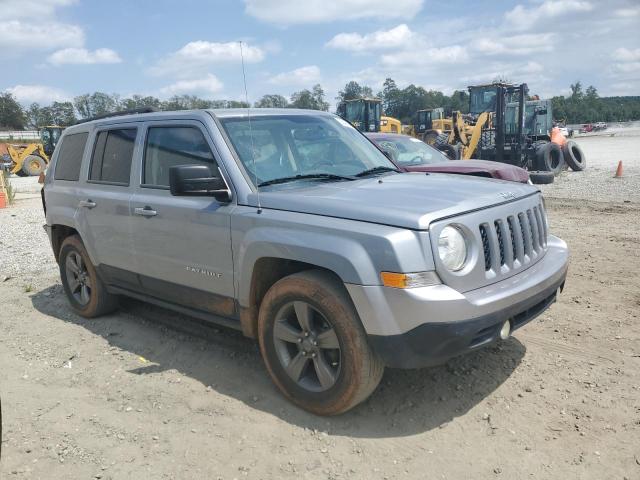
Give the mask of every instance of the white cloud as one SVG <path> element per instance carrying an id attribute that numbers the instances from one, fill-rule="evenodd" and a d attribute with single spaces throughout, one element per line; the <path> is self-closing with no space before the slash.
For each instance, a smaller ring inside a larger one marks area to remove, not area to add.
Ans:
<path id="1" fill-rule="evenodd" d="M 298 68 L 294 70 L 278 74 L 268 80 L 269 83 L 278 85 L 297 86 L 305 86 L 309 87 L 313 84 L 319 82 L 321 77 L 319 67 L 315 65 L 311 65 Z"/>
<path id="2" fill-rule="evenodd" d="M 122 60 L 116 52 L 107 48 L 102 48 L 92 51 L 90 51 L 84 48 L 66 48 L 55 52 L 48 57 L 48 62 L 57 66 L 64 64 L 105 64 L 122 63 Z"/>
<path id="3" fill-rule="evenodd" d="M 202 78 L 190 80 L 180 80 L 168 86 L 161 88 L 159 92 L 162 96 L 171 96 L 175 95 L 188 94 L 208 96 L 219 92 L 223 89 L 223 84 L 214 74 L 207 74 L 205 78 Z"/>
<path id="4" fill-rule="evenodd" d="M 617 49 L 614 53 L 613 56 L 614 59 L 622 62 L 631 62 L 640 61 L 640 48 L 633 50 L 622 47 Z"/>
<path id="5" fill-rule="evenodd" d="M 489 37 L 483 37 L 471 42 L 469 47 L 481 53 L 488 55 L 503 55 L 526 56 L 531 55 L 535 53 L 550 52 L 554 51 L 554 42 L 556 38 L 556 34 L 552 33 L 540 33 L 538 34 L 527 34 L 511 36 Z"/>
<path id="6" fill-rule="evenodd" d="M 623 8 L 616 10 L 614 12 L 616 16 L 625 18 L 632 17 L 640 16 L 640 6 L 636 6 L 634 7 Z"/>
<path id="7" fill-rule="evenodd" d="M 241 52 L 239 42 L 232 42 L 222 43 L 203 41 L 193 41 L 159 61 L 149 71 L 155 75 L 166 75 L 189 76 L 218 63 L 241 62 Z M 243 44 L 242 49 L 245 62 L 251 63 L 263 61 L 265 54 L 261 48 Z"/>
<path id="8" fill-rule="evenodd" d="M 412 49 L 396 53 L 383 55 L 381 59 L 383 65 L 389 67 L 422 68 L 434 64 L 449 64 L 466 63 L 469 59 L 468 50 L 460 45 L 455 45 L 439 48 Z"/>
<path id="9" fill-rule="evenodd" d="M 350 20 L 366 18 L 381 18 L 386 20 L 391 19 L 404 18 L 409 19 L 414 17 L 422 7 L 423 0 L 396 0 L 391 3 L 387 0 L 245 0 L 245 13 L 266 22 L 284 25 L 331 22 L 341 20 Z"/>
<path id="10" fill-rule="evenodd" d="M 84 42 L 84 34 L 81 28 L 74 25 L 65 24 L 54 22 L 40 22 L 16 20 L 0 21 L 0 49 L 4 50 L 3 54 L 10 54 L 13 52 L 21 52 L 31 50 L 49 50 L 57 48 L 81 46 Z"/>
<path id="11" fill-rule="evenodd" d="M 49 104 L 54 101 L 63 101 L 71 99 L 71 95 L 60 89 L 43 85 L 22 85 L 20 84 L 6 89 L 5 91 L 12 94 L 19 102 L 25 104 L 35 102 L 45 104 Z"/>
<path id="12" fill-rule="evenodd" d="M 1 0 L 3 17 L 12 19 L 21 18 L 27 18 L 31 19 L 36 18 L 41 19 L 53 16 L 57 8 L 69 6 L 77 3 L 77 0 Z"/>
<path id="13" fill-rule="evenodd" d="M 340 33 L 333 37 L 326 45 L 329 47 L 344 50 L 357 52 L 381 49 L 394 49 L 406 47 L 415 35 L 406 24 L 402 24 L 389 30 L 379 30 L 368 34 L 362 35 L 355 33 Z"/>
<path id="14" fill-rule="evenodd" d="M 538 22 L 542 20 L 565 16 L 572 13 L 590 12 L 594 7 L 589 1 L 579 0 L 546 0 L 533 7 L 528 8 L 520 4 L 504 14 L 506 25 L 521 30 L 528 30 L 534 27 Z"/>

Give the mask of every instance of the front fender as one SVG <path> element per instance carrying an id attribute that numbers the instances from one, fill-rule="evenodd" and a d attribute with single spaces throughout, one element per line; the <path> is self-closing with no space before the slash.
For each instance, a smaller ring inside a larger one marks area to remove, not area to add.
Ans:
<path id="1" fill-rule="evenodd" d="M 338 275 L 343 282 L 364 285 L 379 285 L 379 275 L 368 252 L 360 242 L 333 234 L 305 231 L 280 227 L 261 227 L 255 228 L 246 233 L 237 250 L 237 262 L 238 268 L 237 283 L 238 299 L 241 306 L 249 306 L 250 291 L 252 274 L 257 261 L 262 258 L 269 257 L 303 262 L 327 269 Z"/>

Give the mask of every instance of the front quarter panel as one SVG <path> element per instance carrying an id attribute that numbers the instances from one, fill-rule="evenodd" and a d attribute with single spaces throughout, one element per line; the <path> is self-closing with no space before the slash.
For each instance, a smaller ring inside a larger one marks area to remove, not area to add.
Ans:
<path id="1" fill-rule="evenodd" d="M 428 233 L 381 225 L 307 214 L 265 209 L 260 213 L 254 207 L 239 207 L 232 220 L 232 239 L 236 273 L 237 288 L 240 306 L 248 306 L 253 269 L 258 260 L 265 257 L 278 258 L 303 262 L 327 269 L 337 274 L 344 283 L 362 285 L 380 285 L 380 271 L 409 272 L 433 270 L 434 266 L 430 251 Z"/>

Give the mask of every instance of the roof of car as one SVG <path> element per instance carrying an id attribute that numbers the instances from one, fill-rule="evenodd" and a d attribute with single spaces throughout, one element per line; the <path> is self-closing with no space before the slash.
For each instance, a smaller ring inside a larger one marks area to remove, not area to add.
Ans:
<path id="1" fill-rule="evenodd" d="M 77 130 L 83 131 L 88 126 L 99 125 L 118 124 L 128 122 L 151 120 L 196 118 L 208 114 L 217 118 L 244 117 L 248 115 L 255 117 L 271 115 L 322 115 L 333 116 L 333 114 L 324 111 L 286 108 L 237 108 L 233 109 L 203 109 L 163 111 L 114 115 L 87 121 L 69 127 L 64 131 L 67 135 L 72 133 Z"/>

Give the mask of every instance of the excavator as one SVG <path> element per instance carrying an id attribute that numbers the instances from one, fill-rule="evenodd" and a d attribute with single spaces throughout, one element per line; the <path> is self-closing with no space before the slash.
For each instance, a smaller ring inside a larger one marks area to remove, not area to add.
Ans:
<path id="1" fill-rule="evenodd" d="M 21 176 L 37 176 L 44 172 L 64 128 L 59 126 L 47 126 L 39 128 L 40 139 L 39 143 L 20 144 L 8 143 L 0 143 L 0 168 L 4 167 L 11 173 Z"/>
<path id="2" fill-rule="evenodd" d="M 337 114 L 344 119 L 349 122 L 360 131 L 365 132 L 402 133 L 402 127 L 401 123 L 398 119 L 391 117 L 382 115 L 382 101 L 378 98 L 357 98 L 359 99 L 346 100 L 339 103 L 337 110 Z"/>

